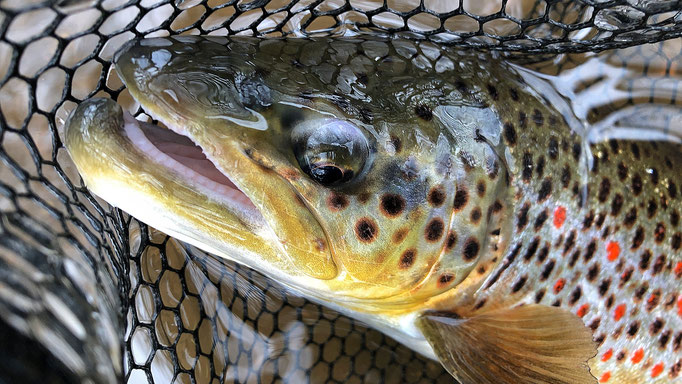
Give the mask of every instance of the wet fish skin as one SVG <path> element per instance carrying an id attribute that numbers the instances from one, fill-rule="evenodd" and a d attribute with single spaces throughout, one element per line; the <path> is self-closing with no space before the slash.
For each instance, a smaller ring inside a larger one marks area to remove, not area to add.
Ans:
<path id="1" fill-rule="evenodd" d="M 425 311 L 474 320 L 520 304 L 560 308 L 581 318 L 600 344 L 597 356 L 590 361 L 591 374 L 605 382 L 665 382 L 680 375 L 680 267 L 679 191 L 680 144 L 612 141 L 591 144 L 567 126 L 562 116 L 530 89 L 512 68 L 488 58 L 484 65 L 478 56 L 441 52 L 453 65 L 425 67 L 413 42 L 352 41 L 210 40 L 189 38 L 183 41 L 162 40 L 131 46 L 118 57 L 118 67 L 132 95 L 156 117 L 197 142 L 264 213 L 279 242 L 258 246 L 275 257 L 280 245 L 296 241 L 307 251 L 285 249 L 290 261 L 274 265 L 284 281 L 316 299 L 340 306 L 404 341 L 421 337 L 404 322 Z M 368 162 L 348 185 L 325 187 L 311 180 L 298 163 L 289 132 L 304 123 L 319 121 L 321 112 L 359 127 L 368 144 Z M 293 217 L 313 224 L 282 233 L 276 229 L 289 229 Z M 231 116 L 233 124 L 218 123 L 214 116 Z M 488 356 L 478 367 L 489 367 L 496 357 Z M 215 239 L 203 238 L 204 242 L 215 248 Z M 267 130 L 258 130 L 262 120 L 267 121 Z M 236 127 L 235 118 L 250 128 Z M 239 260 L 256 267 L 247 257 Z M 202 53 L 189 56 L 187 49 Z"/>

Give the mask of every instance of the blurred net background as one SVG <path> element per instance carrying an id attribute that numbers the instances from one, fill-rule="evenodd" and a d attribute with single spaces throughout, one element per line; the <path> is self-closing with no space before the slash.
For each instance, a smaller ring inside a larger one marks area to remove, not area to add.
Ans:
<path id="1" fill-rule="evenodd" d="M 1 0 L 0 13 L 0 382 L 113 382 L 156 383 L 281 382 L 452 382 L 450 376 L 437 364 L 353 320 L 287 293 L 276 283 L 248 269 L 203 254 L 140 223 L 87 192 L 62 144 L 62 124 L 77 103 L 92 96 L 111 97 L 139 118 L 149 120 L 123 87 L 110 62 L 117 49 L 133 38 L 183 34 L 282 36 L 296 37 L 374 33 L 428 41 L 418 46 L 450 45 L 494 50 L 549 76 L 564 98 L 586 100 L 597 94 L 597 101 L 572 105 L 572 112 L 581 121 L 636 124 L 642 120 L 668 131 L 682 128 L 678 95 L 681 50 L 679 37 L 682 33 L 682 2 L 665 0 L 599 0 L 561 1 L 549 0 L 295 1 L 141 0 L 75 1 Z M 417 49 L 413 57 L 432 64 L 439 58 Z M 648 108 L 634 108 L 644 101 Z"/>

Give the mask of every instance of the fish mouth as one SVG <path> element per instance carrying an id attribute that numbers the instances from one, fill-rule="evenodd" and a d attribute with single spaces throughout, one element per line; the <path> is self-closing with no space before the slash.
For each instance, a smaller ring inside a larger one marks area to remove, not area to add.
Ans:
<path id="1" fill-rule="evenodd" d="M 134 146 L 142 153 L 169 171 L 174 172 L 180 176 L 187 182 L 210 193 L 211 197 L 228 204 L 251 222 L 257 222 L 267 225 L 260 211 L 247 195 L 231 180 L 227 174 L 220 170 L 216 166 L 206 155 L 203 149 L 186 136 L 153 124 L 141 122 L 125 111 L 123 115 L 124 121 L 123 132 Z"/>

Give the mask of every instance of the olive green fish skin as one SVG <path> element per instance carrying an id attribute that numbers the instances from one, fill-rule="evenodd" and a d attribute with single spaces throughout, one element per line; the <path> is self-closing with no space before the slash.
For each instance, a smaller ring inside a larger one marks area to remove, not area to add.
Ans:
<path id="1" fill-rule="evenodd" d="M 563 116 L 509 66 L 485 55 L 445 51 L 433 45 L 399 40 L 310 40 L 204 39 L 189 37 L 175 40 L 160 39 L 128 47 L 118 58 L 118 69 L 134 97 L 155 116 L 175 130 L 189 136 L 209 154 L 226 156 L 229 163 L 236 154 L 221 150 L 221 145 L 236 152 L 245 170 L 226 170 L 276 228 L 286 228 L 290 219 L 263 207 L 289 209 L 299 200 L 299 221 L 313 222 L 310 232 L 323 231 L 324 238 L 308 238 L 304 227 L 298 233 L 302 246 L 320 240 L 319 254 L 308 263 L 324 269 L 317 278 L 304 268 L 290 275 L 307 275 L 322 281 L 314 287 L 285 282 L 312 296 L 380 317 L 425 310 L 450 311 L 467 318 L 494 308 L 534 303 L 562 307 L 580 317 L 599 343 L 598 353 L 589 363 L 593 375 L 602 382 L 667 382 L 680 377 L 682 332 L 681 251 L 682 149 L 678 143 L 616 140 L 588 140 L 568 126 Z M 315 182 L 300 168 L 289 133 L 303 122 L 319 118 L 320 114 L 350 122 L 361 129 L 367 139 L 367 160 L 349 183 L 328 187 Z M 276 188 L 282 199 L 274 202 L 260 201 L 254 191 Z M 214 116 L 230 116 L 230 123 L 218 122 Z M 353 279 L 340 279 L 341 271 Z"/>

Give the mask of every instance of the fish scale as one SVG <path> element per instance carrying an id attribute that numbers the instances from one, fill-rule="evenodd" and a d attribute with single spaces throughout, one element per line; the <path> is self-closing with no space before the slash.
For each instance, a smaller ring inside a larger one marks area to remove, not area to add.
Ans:
<path id="1" fill-rule="evenodd" d="M 477 299 L 465 312 L 472 314 L 498 303 L 536 303 L 566 308 L 580 316 L 599 342 L 599 352 L 590 362 L 592 373 L 602 382 L 668 382 L 679 377 L 682 354 L 680 343 L 682 336 L 682 294 L 679 283 L 682 273 L 680 212 L 682 208 L 678 186 L 682 181 L 679 170 L 682 165 L 682 148 L 679 144 L 664 142 L 638 142 L 604 138 L 605 142 L 587 145 L 580 136 L 572 134 L 559 117 L 539 108 L 529 116 L 530 101 L 512 97 L 518 91 L 498 87 L 497 93 L 510 92 L 510 114 L 519 118 L 509 124 L 505 140 L 521 169 L 513 183 L 516 188 L 513 222 L 516 240 L 511 242 L 502 263 L 491 272 L 482 289 L 476 293 Z"/>

